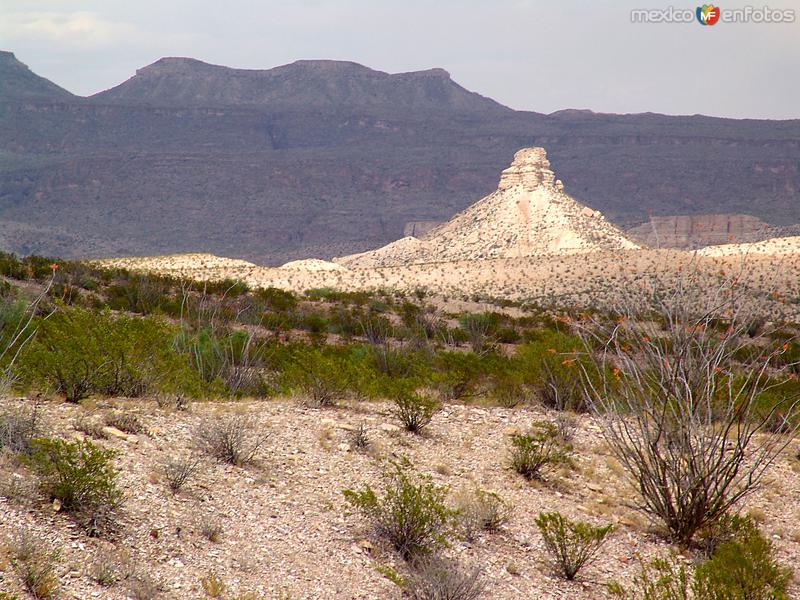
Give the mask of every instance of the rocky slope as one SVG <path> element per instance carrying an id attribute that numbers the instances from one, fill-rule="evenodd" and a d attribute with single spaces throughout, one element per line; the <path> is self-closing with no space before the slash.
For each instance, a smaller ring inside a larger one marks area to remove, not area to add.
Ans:
<path id="1" fill-rule="evenodd" d="M 512 164 L 502 172 L 497 189 L 446 223 L 431 230 L 421 238 L 406 237 L 377 250 L 340 258 L 335 261 L 351 268 L 383 267 L 419 263 L 549 256 L 584 252 L 637 249 L 637 245 L 611 224 L 597 211 L 579 203 L 565 193 L 562 181 L 556 180 L 544 148 L 524 148 L 515 154 Z"/>
<path id="2" fill-rule="evenodd" d="M 77 97 L 35 75 L 10 53 L 0 54 L 0 212 L 6 249 L 71 257 L 208 252 L 274 265 L 309 256 L 328 258 L 375 248 L 402 237 L 406 223 L 445 221 L 496 187 L 497 175 L 519 148 L 544 145 L 570 196 L 599 210 L 619 226 L 634 226 L 653 214 L 748 213 L 774 225 L 800 222 L 800 121 L 741 121 L 697 116 L 613 115 L 567 110 L 549 115 L 514 111 L 460 87 L 441 69 L 391 75 L 346 62 L 304 61 L 268 70 L 229 69 L 188 59 L 164 59 L 144 68 L 126 83 L 87 99 Z"/>

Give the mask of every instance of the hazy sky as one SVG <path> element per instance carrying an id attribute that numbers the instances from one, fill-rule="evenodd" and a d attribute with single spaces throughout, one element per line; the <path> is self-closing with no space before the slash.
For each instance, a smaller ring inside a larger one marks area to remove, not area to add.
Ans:
<path id="1" fill-rule="evenodd" d="M 139 68 L 164 56 L 189 56 L 209 62 L 244 68 L 267 68 L 300 59 L 322 58 L 351 60 L 391 73 L 443 66 L 459 84 L 518 109 L 548 112 L 566 108 L 586 108 L 607 112 L 654 112 L 764 118 L 800 118 L 800 0 L 749 2 L 749 6 L 796 10 L 794 24 L 719 23 L 704 27 L 696 23 L 632 24 L 631 9 L 675 7 L 694 11 L 698 0 L 585 0 L 463 0 L 338 0 L 220 0 L 208 1 L 170 0 L 0 0 L 0 49 L 10 50 L 33 70 L 73 92 L 84 96 L 123 82 Z M 722 10 L 746 6 L 747 2 L 724 3 Z"/>

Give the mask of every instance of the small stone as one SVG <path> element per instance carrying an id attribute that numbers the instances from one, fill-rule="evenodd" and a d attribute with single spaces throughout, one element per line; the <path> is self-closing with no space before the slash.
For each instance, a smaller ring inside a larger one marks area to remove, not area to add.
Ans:
<path id="1" fill-rule="evenodd" d="M 54 512 L 58 512 L 62 509 L 62 504 L 59 499 L 54 499 L 52 505 L 52 509 Z"/>

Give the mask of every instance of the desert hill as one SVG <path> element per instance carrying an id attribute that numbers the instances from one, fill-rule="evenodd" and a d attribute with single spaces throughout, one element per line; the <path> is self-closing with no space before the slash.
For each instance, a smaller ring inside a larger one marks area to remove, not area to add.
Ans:
<path id="1" fill-rule="evenodd" d="M 652 215 L 747 213 L 773 226 L 800 222 L 800 121 L 731 120 L 699 116 L 618 115 L 566 110 L 549 115 L 511 110 L 459 86 L 441 69 L 390 75 L 345 61 L 304 61 L 266 70 L 231 69 L 180 57 L 159 60 L 117 87 L 88 98 L 76 97 L 32 72 L 10 52 L 0 56 L 0 219 L 7 250 L 80 258 L 205 252 L 276 265 L 312 255 L 327 259 L 372 249 L 402 238 L 407 223 L 444 222 L 496 188 L 497 175 L 521 147 L 544 146 L 570 197 L 600 211 L 617 226 L 637 225 Z"/>
<path id="2" fill-rule="evenodd" d="M 505 258 L 538 257 L 597 251 L 608 251 L 638 248 L 637 244 L 628 239 L 621 231 L 606 221 L 599 212 L 577 202 L 566 194 L 562 182 L 556 179 L 543 148 L 526 148 L 517 152 L 511 165 L 502 172 L 497 189 L 446 223 L 430 231 L 421 239 L 407 237 L 377 250 L 337 259 L 339 263 L 352 268 L 361 268 L 435 262 L 448 262 Z"/>

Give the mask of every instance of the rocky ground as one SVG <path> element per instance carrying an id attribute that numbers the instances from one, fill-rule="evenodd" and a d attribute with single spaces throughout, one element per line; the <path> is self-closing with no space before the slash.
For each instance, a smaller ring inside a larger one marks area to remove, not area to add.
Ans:
<path id="1" fill-rule="evenodd" d="M 59 574 L 62 598 L 120 599 L 132 597 L 130 581 L 148 580 L 162 587 L 161 598 L 187 599 L 208 597 L 200 581 L 214 572 L 227 586 L 223 598 L 243 597 L 247 592 L 269 599 L 400 599 L 402 591 L 378 570 L 388 566 L 403 574 L 403 561 L 371 536 L 363 520 L 348 507 L 340 490 L 368 484 L 379 487 L 388 460 L 407 456 L 419 471 L 430 474 L 436 482 L 450 486 L 452 499 L 475 486 L 495 491 L 515 506 L 512 520 L 500 533 L 479 535 L 474 542 L 455 541 L 447 553 L 468 565 L 480 566 L 487 584 L 486 599 L 591 599 L 607 597 L 605 583 L 612 579 L 627 580 L 638 570 L 638 559 L 669 550 L 630 503 L 634 497 L 618 464 L 608 454 L 597 424 L 589 416 L 578 416 L 573 467 L 548 474 L 546 482 L 530 483 L 508 468 L 508 437 L 539 419 L 555 419 L 557 414 L 529 408 L 508 409 L 448 404 L 421 436 L 399 431 L 385 403 L 355 403 L 335 409 L 312 409 L 293 399 L 257 402 L 195 402 L 187 412 L 158 408 L 153 400 L 92 401 L 81 407 L 52 401 L 43 406 L 48 431 L 71 438 L 85 435 L 74 428 L 78 417 L 106 412 L 113 407 L 139 415 L 146 432 L 131 436 L 112 431 L 97 442 L 120 451 L 117 461 L 126 498 L 117 536 L 111 540 L 88 538 L 72 521 L 35 493 L 31 476 L 7 459 L 2 467 L 3 497 L 0 501 L 0 539 L 9 544 L 23 534 L 38 536 L 60 549 Z M 199 476 L 175 496 L 168 490 L 159 466 L 168 457 L 190 454 L 197 427 L 230 412 L 250 414 L 267 441 L 256 463 L 241 469 L 205 459 Z M 791 445 L 770 471 L 763 489 L 748 499 L 747 508 L 776 546 L 781 562 L 794 567 L 800 558 L 800 464 Z M 533 517 L 541 510 L 554 510 L 598 524 L 612 522 L 617 527 L 598 558 L 573 584 L 557 579 L 548 565 Z M 136 578 L 105 588 L 91 579 L 98 560 L 126 561 Z M 0 561 L 0 589 L 25 596 L 7 557 Z M 349 443 L 355 429 L 364 422 L 372 445 L 367 452 L 355 451 Z M 17 408 L 26 400 L 6 399 L 1 408 Z M 217 542 L 208 540 L 211 530 L 218 531 Z M 793 593 L 800 596 L 800 586 L 794 583 Z"/>

